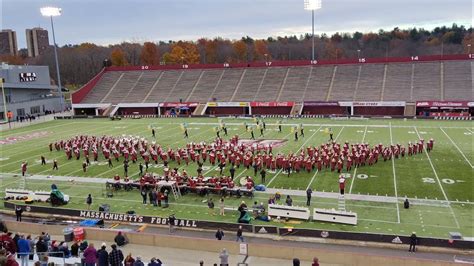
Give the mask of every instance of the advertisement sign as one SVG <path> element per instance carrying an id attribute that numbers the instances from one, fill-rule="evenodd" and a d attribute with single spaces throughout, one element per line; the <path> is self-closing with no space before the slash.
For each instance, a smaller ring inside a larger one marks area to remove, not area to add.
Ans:
<path id="1" fill-rule="evenodd" d="M 465 108 L 472 107 L 474 106 L 474 102 L 462 101 L 417 101 L 416 103 L 416 107 L 458 107 Z"/>
<path id="2" fill-rule="evenodd" d="M 404 107 L 406 103 L 403 101 L 385 101 L 381 102 L 371 101 L 364 102 L 366 101 L 360 101 L 356 102 L 353 102 L 353 106 L 356 107 Z"/>
<path id="3" fill-rule="evenodd" d="M 436 117 L 470 117 L 470 114 L 466 112 L 459 113 L 447 112 L 433 112 L 429 114 L 431 115 L 429 116 Z"/>
<path id="4" fill-rule="evenodd" d="M 181 102 L 183 103 L 177 102 L 164 102 L 166 103 L 161 103 L 160 102 L 159 107 L 169 107 L 173 108 L 188 107 L 197 107 L 198 105 L 198 103 L 196 102 Z"/>
<path id="5" fill-rule="evenodd" d="M 316 101 L 305 101 L 304 104 L 304 106 L 339 106 L 339 102 L 332 102 Z"/>
<path id="6" fill-rule="evenodd" d="M 251 102 L 250 105 L 252 107 L 292 107 L 294 104 L 294 102 L 290 101 L 286 102 Z"/>
<path id="7" fill-rule="evenodd" d="M 246 107 L 248 106 L 248 102 L 209 102 L 207 103 L 208 107 Z"/>

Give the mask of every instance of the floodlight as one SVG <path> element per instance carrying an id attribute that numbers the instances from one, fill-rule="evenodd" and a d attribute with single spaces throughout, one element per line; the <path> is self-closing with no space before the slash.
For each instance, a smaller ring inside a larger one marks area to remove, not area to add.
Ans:
<path id="1" fill-rule="evenodd" d="M 60 16 L 61 14 L 61 8 L 53 7 L 42 7 L 44 8 L 40 8 L 40 11 L 43 16 L 51 17 L 54 16 Z"/>
<path id="2" fill-rule="evenodd" d="M 304 9 L 307 10 L 314 10 L 321 9 L 322 7 L 322 0 L 304 0 Z"/>

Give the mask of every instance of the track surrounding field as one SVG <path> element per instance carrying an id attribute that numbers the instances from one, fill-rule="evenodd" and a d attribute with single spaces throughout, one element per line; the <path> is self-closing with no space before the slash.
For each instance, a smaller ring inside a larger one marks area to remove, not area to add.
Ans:
<path id="1" fill-rule="evenodd" d="M 296 152 L 309 146 L 317 146 L 329 139 L 324 129 L 331 127 L 338 142 L 381 144 L 387 145 L 399 143 L 406 146 L 409 141 L 415 142 L 420 138 L 435 140 L 434 151 L 385 162 L 379 161 L 376 165 L 356 168 L 345 175 L 351 176 L 346 183 L 347 199 L 346 208 L 358 213 L 360 222 L 356 227 L 315 222 L 295 224 L 291 226 L 367 232 L 400 234 L 406 235 L 415 230 L 419 236 L 448 237 L 448 232 L 459 232 L 468 237 L 474 236 L 473 205 L 474 196 L 473 122 L 465 121 L 369 120 L 289 119 L 284 121 L 282 133 L 276 130 L 275 119 L 266 119 L 267 129 L 262 139 L 287 140 L 281 147 L 275 148 L 274 152 Z M 116 174 L 123 175 L 122 162 L 114 162 L 114 168 L 109 168 L 103 158 L 84 173 L 81 166 L 83 160 L 67 160 L 63 152 L 49 152 L 48 144 L 57 140 L 69 138 L 76 135 L 129 135 L 145 137 L 151 142 L 150 125 L 156 129 L 156 142 L 167 147 L 184 147 L 187 142 L 211 141 L 216 135 L 213 129 L 220 123 L 214 118 L 187 119 L 144 119 L 115 121 L 103 120 L 78 120 L 54 121 L 0 133 L 0 143 L 0 157 L 1 189 L 17 187 L 21 161 L 29 161 L 28 173 L 35 178 L 27 181 L 27 188 L 48 190 L 53 181 L 63 191 L 73 197 L 69 208 L 84 208 L 85 196 L 90 193 L 94 196 L 94 205 L 107 202 L 112 206 L 112 211 L 117 212 L 133 209 L 143 214 L 167 215 L 171 213 L 188 218 L 235 222 L 236 217 L 230 213 L 226 217 L 209 216 L 202 198 L 190 195 L 172 203 L 170 209 L 157 209 L 142 205 L 139 192 L 121 192 L 112 199 L 103 198 L 105 186 L 94 182 L 87 177 L 110 178 Z M 337 173 L 324 170 L 309 173 L 302 172 L 288 176 L 282 171 L 268 173 L 267 178 L 268 193 L 258 193 L 255 200 L 266 202 L 270 193 L 277 191 L 294 195 L 297 205 L 305 205 L 304 191 L 309 187 L 318 192 L 311 207 L 337 208 Z M 244 129 L 243 122 L 252 123 L 253 120 L 229 119 L 224 119 L 229 131 L 229 136 L 238 134 L 242 140 L 251 137 Z M 295 142 L 289 125 L 304 124 L 306 136 Z M 42 167 L 39 160 L 42 154 L 49 161 L 58 160 L 59 170 L 53 172 L 51 163 Z M 246 170 L 242 167 L 236 171 L 236 179 L 253 173 L 253 169 Z M 43 178 L 48 175 L 65 177 L 76 181 L 54 181 Z M 133 178 L 138 178 L 138 166 L 131 164 L 128 174 Z M 185 121 L 188 125 L 189 139 L 184 139 L 180 127 Z M 215 167 L 205 164 L 204 170 L 209 176 L 218 173 Z M 405 197 L 412 199 L 412 206 L 408 211 L 402 208 Z M 186 166 L 182 164 L 180 168 L 194 174 L 197 167 L 193 164 Z M 241 199 L 227 198 L 226 205 L 237 206 Z M 152 165 L 151 172 L 162 173 L 162 164 Z"/>

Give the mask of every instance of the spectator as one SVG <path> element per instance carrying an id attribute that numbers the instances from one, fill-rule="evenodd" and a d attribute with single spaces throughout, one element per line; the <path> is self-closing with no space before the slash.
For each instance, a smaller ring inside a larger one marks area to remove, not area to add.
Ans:
<path id="1" fill-rule="evenodd" d="M 122 251 L 118 249 L 117 248 L 116 244 L 112 244 L 111 246 L 112 250 L 109 254 L 109 259 L 108 259 L 110 266 L 121 266 L 123 265 L 122 262 L 124 259 L 124 257 Z"/>
<path id="2" fill-rule="evenodd" d="M 157 259 L 154 257 L 153 257 L 150 262 L 149 264 L 148 262 L 148 266 L 162 266 L 162 264 L 161 260 Z"/>
<path id="3" fill-rule="evenodd" d="M 286 206 L 292 206 L 292 200 L 290 196 L 291 195 L 287 195 L 286 201 L 284 202 L 288 205 Z"/>
<path id="4" fill-rule="evenodd" d="M 416 236 L 416 232 L 413 232 L 411 236 L 410 237 L 410 241 L 409 252 L 416 252 L 416 246 L 418 243 L 418 237 Z"/>
<path id="5" fill-rule="evenodd" d="M 17 247 L 15 241 L 12 239 L 11 234 L 11 233 L 4 230 L 4 232 L 0 237 L 0 242 L 2 246 L 2 248 L 7 250 L 7 252 L 11 254 L 15 254 L 17 249 Z"/>
<path id="6" fill-rule="evenodd" d="M 49 241 L 50 243 L 51 239 L 50 235 L 46 232 L 42 232 L 42 236 L 44 241 L 47 245 L 48 247 L 49 245 Z"/>
<path id="7" fill-rule="evenodd" d="M 15 256 L 4 249 L 0 249 L 0 265 L 13 266 L 19 266 L 15 259 Z"/>
<path id="8" fill-rule="evenodd" d="M 40 236 L 36 244 L 36 252 L 40 262 L 48 261 L 47 260 L 48 245 L 44 239 L 44 233 L 43 236 Z"/>
<path id="9" fill-rule="evenodd" d="M 83 252 L 87 249 L 88 245 L 88 242 L 86 241 L 82 241 L 79 246 L 79 249 L 82 253 Z"/>
<path id="10" fill-rule="evenodd" d="M 220 261 L 220 266 L 227 266 L 229 265 L 228 260 L 229 255 L 226 249 L 224 247 L 222 251 L 219 255 Z"/>
<path id="11" fill-rule="evenodd" d="M 79 257 L 79 245 L 77 241 L 73 243 L 71 247 L 71 256 L 74 257 Z"/>
<path id="12" fill-rule="evenodd" d="M 106 250 L 106 244 L 104 243 L 103 242 L 99 251 L 97 251 L 97 260 L 98 258 L 97 266 L 108 266 L 109 264 L 108 260 L 109 256 L 108 252 Z"/>
<path id="13" fill-rule="evenodd" d="M 28 261 L 30 250 L 30 245 L 29 241 L 25 239 L 24 235 L 21 235 L 18 241 L 18 251 L 20 258 L 21 262 L 21 266 L 28 266 Z"/>
<path id="14" fill-rule="evenodd" d="M 143 262 L 142 261 L 140 256 L 137 256 L 137 257 L 134 263 L 133 262 L 133 266 L 145 266 Z"/>
<path id="15" fill-rule="evenodd" d="M 316 257 L 313 258 L 312 266 L 319 266 L 319 259 Z"/>
<path id="16" fill-rule="evenodd" d="M 216 233 L 215 234 L 215 238 L 216 236 L 217 240 L 222 240 L 223 236 L 224 238 L 224 233 L 219 227 Z"/>
<path id="17" fill-rule="evenodd" d="M 60 246 L 58 251 L 61 252 L 64 257 L 64 258 L 68 258 L 72 255 L 71 254 L 69 250 L 66 242 L 63 242 Z"/>
<path id="18" fill-rule="evenodd" d="M 298 258 L 294 258 L 293 261 L 293 266 L 300 266 L 300 260 Z"/>
<path id="19" fill-rule="evenodd" d="M 128 242 L 124 235 L 123 235 L 121 231 L 120 230 L 116 236 L 115 235 L 114 241 L 117 245 L 117 246 L 121 247 L 127 244 Z"/>
<path id="20" fill-rule="evenodd" d="M 240 241 L 244 242 L 243 233 L 242 226 L 239 226 L 239 227 L 236 234 L 237 238 L 236 239 L 237 243 L 240 239 Z"/>
<path id="21" fill-rule="evenodd" d="M 133 265 L 135 261 L 135 259 L 133 258 L 131 253 L 129 253 L 125 259 L 124 261 L 124 265 L 127 266 L 133 266 Z"/>
<path id="22" fill-rule="evenodd" d="M 97 262 L 97 252 L 95 248 L 93 243 L 91 243 L 85 250 L 83 256 L 84 256 L 85 264 L 87 266 L 95 266 Z"/>
<path id="23" fill-rule="evenodd" d="M 29 256 L 29 260 L 33 260 L 34 258 L 34 248 L 35 244 L 33 240 L 32 239 L 31 235 L 28 235 L 27 238 L 26 238 L 29 244 L 30 248 L 30 252 L 31 254 Z"/>

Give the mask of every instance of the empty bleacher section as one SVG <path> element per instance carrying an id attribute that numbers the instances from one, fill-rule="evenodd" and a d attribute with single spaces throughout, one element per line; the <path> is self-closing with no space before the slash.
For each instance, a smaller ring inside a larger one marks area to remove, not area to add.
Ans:
<path id="1" fill-rule="evenodd" d="M 428 63 L 421 63 L 415 64 L 413 82 L 413 99 L 423 99 L 427 100 L 434 99 L 441 99 L 441 86 L 440 82 L 441 68 L 440 62 L 432 62 Z"/>
<path id="2" fill-rule="evenodd" d="M 204 70 L 202 75 L 199 81 L 192 92 L 188 97 L 186 101 L 190 101 L 205 102 L 210 101 L 210 97 L 218 84 L 221 78 L 224 71 L 220 70 Z"/>
<path id="3" fill-rule="evenodd" d="M 444 65 L 444 100 L 473 99 L 473 67 L 474 63 L 469 61 L 451 62 L 448 61 L 443 63 Z"/>
<path id="4" fill-rule="evenodd" d="M 388 64 L 387 69 L 387 74 L 385 83 L 385 87 L 383 100 L 388 101 L 396 101 L 394 100 L 408 101 L 412 100 L 411 97 L 412 70 L 412 64 L 404 63 L 399 64 L 395 63 L 396 64 Z"/>
<path id="5" fill-rule="evenodd" d="M 235 90 L 239 83 L 246 69 L 239 68 L 241 69 L 227 69 L 221 70 L 223 73 L 219 83 L 217 84 L 215 89 L 209 98 L 215 99 L 218 101 L 230 101 L 233 95 Z"/>
<path id="6" fill-rule="evenodd" d="M 177 102 L 181 99 L 184 102 L 245 102 L 258 101 L 263 102 L 276 101 L 280 102 L 289 101 L 299 102 L 308 101 L 407 101 L 430 100 L 472 100 L 472 60 L 447 60 L 439 61 L 377 63 L 326 65 L 265 66 L 253 67 L 195 69 L 158 69 L 154 70 L 122 69 L 106 70 L 95 85 L 89 86 L 85 92 L 83 91 L 79 102 L 74 103 L 88 104 L 107 103 L 115 104 L 122 103 L 144 103 Z"/>
<path id="7" fill-rule="evenodd" d="M 303 95 L 304 100 L 315 100 L 322 101 L 326 100 L 327 95 L 334 70 L 334 66 L 326 66 L 322 67 L 313 67 L 305 90 L 304 97 Z"/>
<path id="8" fill-rule="evenodd" d="M 172 70 L 174 71 L 164 71 L 159 80 L 158 83 L 155 84 L 147 98 L 143 101 L 146 102 L 163 102 L 167 98 L 169 94 L 171 89 L 175 86 L 181 76 L 183 72 L 184 71 L 178 71 Z"/>
<path id="9" fill-rule="evenodd" d="M 302 101 L 306 86 L 307 85 L 311 70 L 314 68 L 310 67 L 290 67 L 288 71 L 288 75 L 285 82 L 278 99 L 278 101 Z"/>
<path id="10" fill-rule="evenodd" d="M 384 64 L 368 64 L 362 66 L 359 80 L 357 88 L 357 92 L 355 95 L 354 100 L 359 101 L 381 101 L 381 96 L 382 86 L 383 80 Z"/>

